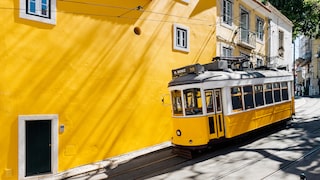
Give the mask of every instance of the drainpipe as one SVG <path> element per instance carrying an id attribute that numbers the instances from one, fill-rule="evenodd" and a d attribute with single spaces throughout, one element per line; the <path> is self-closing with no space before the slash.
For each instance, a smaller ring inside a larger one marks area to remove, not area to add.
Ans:
<path id="1" fill-rule="evenodd" d="M 272 40 L 271 34 L 272 36 L 271 23 L 272 20 L 269 16 L 268 21 L 268 44 L 267 59 L 267 66 L 268 66 L 272 65 L 270 64 L 271 62 L 270 63 L 271 59 L 271 38 Z"/>

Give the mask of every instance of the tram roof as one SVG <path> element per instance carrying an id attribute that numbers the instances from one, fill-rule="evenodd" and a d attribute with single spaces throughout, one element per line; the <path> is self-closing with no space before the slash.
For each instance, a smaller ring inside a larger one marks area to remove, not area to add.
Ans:
<path id="1" fill-rule="evenodd" d="M 174 86 L 186 84 L 190 84 L 206 82 L 210 81 L 214 81 L 235 80 L 251 79 L 258 78 L 270 78 L 283 77 L 287 77 L 294 76 L 290 72 L 282 70 L 274 69 L 270 70 L 247 70 L 243 71 L 221 70 L 215 71 L 205 70 L 200 73 L 193 72 L 189 73 L 179 76 L 174 77 L 169 83 L 169 87 Z"/>

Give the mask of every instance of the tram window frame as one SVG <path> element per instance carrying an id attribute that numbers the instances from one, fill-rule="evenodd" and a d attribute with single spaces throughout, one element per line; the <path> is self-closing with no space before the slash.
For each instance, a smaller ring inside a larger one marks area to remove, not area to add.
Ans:
<path id="1" fill-rule="evenodd" d="M 288 86 L 288 82 L 282 82 L 280 83 L 281 87 L 281 93 L 282 101 L 290 100 L 289 99 L 289 93 Z"/>
<path id="2" fill-rule="evenodd" d="M 258 84 L 260 85 L 254 85 L 255 102 L 256 107 L 263 106 L 265 105 L 264 96 L 264 91 L 263 84 Z"/>
<path id="3" fill-rule="evenodd" d="M 274 102 L 273 99 L 272 83 L 266 83 L 265 85 L 264 83 L 264 87 L 265 103 L 266 105 L 271 104 Z"/>
<path id="4" fill-rule="evenodd" d="M 201 92 L 200 88 L 190 88 L 192 89 L 187 89 L 183 90 L 183 93 L 185 113 L 186 116 L 195 115 L 202 115 L 203 113 L 202 106 L 203 108 L 202 101 Z"/>
<path id="5" fill-rule="evenodd" d="M 243 109 L 242 93 L 242 89 L 241 86 L 230 87 L 231 92 L 232 108 L 233 111 L 242 111 Z"/>
<path id="6" fill-rule="evenodd" d="M 214 96 L 213 98 L 214 93 L 213 90 L 206 90 L 205 93 L 205 97 L 206 105 L 207 113 L 214 113 L 214 98 L 213 100 Z"/>
<path id="7" fill-rule="evenodd" d="M 172 112 L 174 116 L 183 116 L 183 111 L 182 100 L 181 91 L 179 90 L 173 90 L 172 92 L 171 90 L 171 94 L 172 108 Z"/>
<path id="8" fill-rule="evenodd" d="M 280 83 L 279 82 L 275 82 L 274 84 L 273 82 L 273 90 L 274 102 L 276 103 L 277 102 L 281 102 L 281 96 L 280 87 Z"/>
<path id="9" fill-rule="evenodd" d="M 250 85 L 246 86 L 243 86 L 244 103 L 245 110 L 255 108 L 253 94 L 253 87 Z"/>

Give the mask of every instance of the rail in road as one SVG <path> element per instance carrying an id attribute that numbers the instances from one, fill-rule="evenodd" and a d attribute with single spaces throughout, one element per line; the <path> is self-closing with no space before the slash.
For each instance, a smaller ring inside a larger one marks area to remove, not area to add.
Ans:
<path id="1" fill-rule="evenodd" d="M 106 167 L 96 172 L 87 173 L 87 176 L 69 178 L 72 179 L 154 179 L 253 179 L 299 179 L 300 173 L 305 173 L 309 180 L 320 175 L 320 137 L 320 112 L 317 107 L 320 107 L 320 99 L 312 98 L 299 98 L 297 104 L 296 116 L 293 121 L 292 127 L 288 128 L 282 127 L 278 127 L 268 128 L 262 131 L 251 133 L 246 137 L 230 141 L 219 145 L 202 153 L 192 159 L 188 159 L 180 157 L 172 153 L 172 147 L 165 148 L 152 153 L 141 156 L 129 161 L 114 168 L 110 167 Z M 99 178 L 99 174 L 106 175 Z"/>

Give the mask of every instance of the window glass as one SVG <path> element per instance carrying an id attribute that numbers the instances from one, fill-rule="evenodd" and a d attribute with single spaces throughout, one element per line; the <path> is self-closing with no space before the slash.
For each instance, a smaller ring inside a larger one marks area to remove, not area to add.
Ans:
<path id="1" fill-rule="evenodd" d="M 281 82 L 281 86 L 282 100 L 289 100 L 288 93 L 288 86 L 287 82 Z"/>
<path id="2" fill-rule="evenodd" d="M 232 87 L 231 90 L 232 106 L 233 110 L 238 111 L 242 110 L 243 109 L 242 100 L 242 93 L 240 85 L 239 87 Z"/>
<path id="3" fill-rule="evenodd" d="M 185 103 L 185 109 L 186 115 L 197 115 L 202 114 L 202 103 L 200 90 L 199 88 L 195 88 L 193 89 L 188 89 L 183 91 Z"/>
<path id="4" fill-rule="evenodd" d="M 273 103 L 272 88 L 272 84 L 270 83 L 264 85 L 265 96 L 265 100 L 266 104 L 270 104 Z"/>
<path id="5" fill-rule="evenodd" d="M 30 14 L 39 16 L 48 18 L 49 16 L 50 9 L 49 0 L 27 0 L 28 5 L 27 6 L 27 13 Z"/>
<path id="6" fill-rule="evenodd" d="M 257 107 L 265 105 L 264 104 L 263 89 L 263 85 L 256 85 L 254 86 L 255 90 L 255 102 Z"/>
<path id="7" fill-rule="evenodd" d="M 181 92 L 182 91 L 176 90 L 172 91 L 171 92 L 172 102 L 173 114 L 177 116 L 182 116 L 183 114 L 182 107 Z"/>
<path id="8" fill-rule="evenodd" d="M 56 8 L 57 0 L 19 0 L 21 10 L 19 13 L 19 17 L 22 18 L 43 23 L 54 24 L 52 25 L 56 24 Z"/>
<path id="9" fill-rule="evenodd" d="M 263 60 L 261 59 L 257 59 L 257 65 L 255 66 L 259 67 L 263 66 Z"/>
<path id="10" fill-rule="evenodd" d="M 174 24 L 173 29 L 174 27 L 173 47 L 176 50 L 187 52 L 189 52 L 190 47 L 189 42 L 189 38 L 190 34 L 189 31 L 189 27 L 177 24 Z"/>
<path id="11" fill-rule="evenodd" d="M 281 100 L 280 87 L 280 83 L 273 83 L 274 101 L 276 102 L 280 102 Z"/>
<path id="12" fill-rule="evenodd" d="M 228 47 L 222 47 L 222 56 L 227 57 L 231 57 L 232 55 L 232 49 Z"/>
<path id="13" fill-rule="evenodd" d="M 29 3 L 29 13 L 35 14 L 36 12 L 36 1 L 34 0 L 30 0 Z"/>
<path id="14" fill-rule="evenodd" d="M 223 22 L 229 25 L 232 25 L 232 10 L 233 12 L 232 6 L 232 2 L 229 0 L 223 0 Z"/>
<path id="15" fill-rule="evenodd" d="M 279 46 L 278 53 L 280 57 L 284 57 L 284 32 L 283 31 L 279 31 Z"/>
<path id="16" fill-rule="evenodd" d="M 177 47 L 186 48 L 187 48 L 187 31 L 186 29 L 178 28 L 176 29 L 177 33 L 177 35 L 176 39 L 177 37 L 176 45 Z"/>
<path id="17" fill-rule="evenodd" d="M 206 98 L 206 102 L 207 112 L 208 113 L 214 112 L 213 101 L 213 91 L 206 91 L 205 94 Z"/>
<path id="18" fill-rule="evenodd" d="M 222 110 L 221 98 L 220 95 L 221 95 L 220 91 L 215 91 L 215 95 L 216 101 L 215 99 L 216 110 L 217 112 L 221 112 Z"/>
<path id="19" fill-rule="evenodd" d="M 243 89 L 244 97 L 245 109 L 249 109 L 254 108 L 253 93 L 252 86 L 244 86 Z"/>
<path id="20" fill-rule="evenodd" d="M 48 5 L 49 0 L 41 0 L 41 15 L 42 15 L 46 17 L 48 16 L 48 11 L 49 3 Z"/>
<path id="21" fill-rule="evenodd" d="M 262 41 L 263 41 L 264 31 L 263 27 L 264 25 L 264 20 L 262 18 L 258 17 L 257 16 L 256 23 L 256 34 L 258 39 Z"/>

